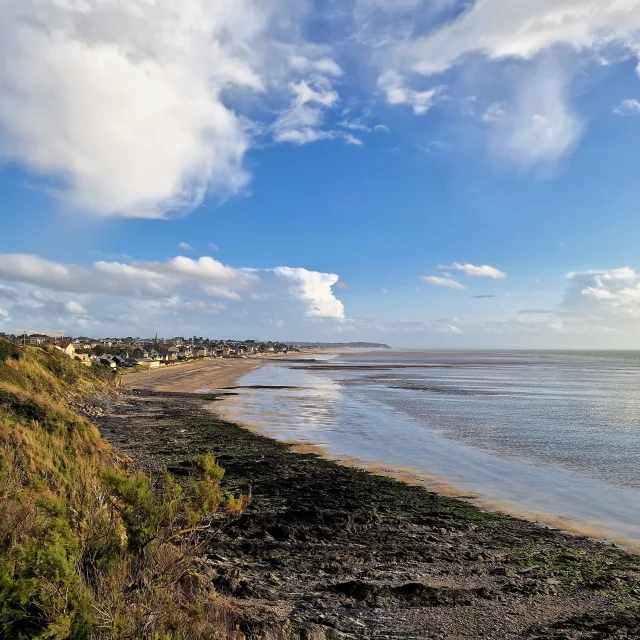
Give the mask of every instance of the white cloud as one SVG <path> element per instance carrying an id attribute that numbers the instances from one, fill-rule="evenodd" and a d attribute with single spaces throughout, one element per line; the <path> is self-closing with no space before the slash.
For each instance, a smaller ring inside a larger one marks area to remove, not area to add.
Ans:
<path id="1" fill-rule="evenodd" d="M 584 314 L 640 317 L 640 275 L 635 270 L 628 267 L 609 270 L 568 273 L 569 286 L 564 295 L 563 304 L 563 311 Z"/>
<path id="2" fill-rule="evenodd" d="M 572 104 L 572 83 L 585 69 L 584 61 L 603 65 L 629 56 L 640 57 L 640 3 L 636 0 L 622 0 L 607 3 L 590 0 L 475 0 L 460 8 L 454 18 L 425 26 L 415 14 L 411 26 L 405 23 L 378 42 L 381 53 L 377 58 L 382 84 L 390 74 L 404 77 L 400 89 L 415 87 L 415 76 L 436 82 L 436 77 L 457 67 L 466 69 L 460 76 L 467 85 L 472 81 L 475 94 L 486 94 L 492 101 L 505 89 L 512 94 L 488 110 L 481 118 L 490 128 L 489 146 L 494 153 L 516 163 L 515 168 L 533 168 L 540 165 L 553 164 L 573 151 L 582 136 L 584 122 Z M 637 100 L 627 100 L 614 109 L 618 114 L 637 114 Z M 401 90 L 395 103 L 406 103 Z M 447 76 L 447 80 L 456 85 L 456 77 Z M 496 65 L 497 61 L 517 63 Z"/>
<path id="3" fill-rule="evenodd" d="M 65 303 L 64 307 L 66 311 L 74 315 L 87 315 L 87 311 L 83 306 L 78 303 L 74 301 L 70 301 Z"/>
<path id="4" fill-rule="evenodd" d="M 506 278 L 506 274 L 503 272 L 489 265 L 476 266 L 472 264 L 468 264 L 452 263 L 454 264 L 445 266 L 441 265 L 437 268 L 442 271 L 453 270 L 463 271 L 467 276 L 480 277 L 486 277 L 494 279 L 502 279 Z"/>
<path id="5" fill-rule="evenodd" d="M 493 60 L 509 58 L 533 59 L 540 52 L 557 45 L 566 45 L 578 50 L 600 50 L 611 44 L 620 44 L 637 53 L 640 42 L 640 4 L 635 0 L 620 0 L 616 2 L 597 2 L 593 0 L 540 0 L 536 3 L 525 0 L 478 0 L 452 21 L 431 33 L 408 42 L 402 46 L 402 54 L 416 72 L 429 75 L 444 71 L 461 62 L 470 54 L 476 53 Z"/>
<path id="6" fill-rule="evenodd" d="M 544 62 L 533 72 L 526 75 L 522 81 L 514 84 L 511 105 L 504 110 L 500 108 L 486 113 L 484 120 L 491 129 L 492 137 L 490 143 L 494 152 L 515 162 L 522 167 L 527 168 L 546 163 L 554 163 L 574 149 L 583 134 L 583 124 L 570 105 L 568 94 L 569 81 L 562 69 L 555 65 Z"/>
<path id="7" fill-rule="evenodd" d="M 613 108 L 613 112 L 618 115 L 627 116 L 636 116 L 640 115 L 640 101 L 635 99 L 625 99 L 618 105 Z"/>
<path id="8" fill-rule="evenodd" d="M 345 321 L 345 309 L 332 290 L 340 282 L 337 275 L 298 268 L 279 267 L 274 269 L 237 269 L 223 264 L 208 256 L 195 259 L 179 256 L 163 262 L 135 261 L 129 263 L 100 261 L 88 266 L 62 264 L 35 255 L 0 254 L 0 280 L 15 282 L 15 288 L 0 284 L 10 292 L 8 310 L 15 321 L 26 325 L 59 326 L 85 335 L 146 331 L 164 327 L 176 331 L 175 326 L 210 333 L 209 317 L 216 314 L 216 327 L 226 327 L 227 336 L 243 327 L 262 330 L 265 316 L 280 321 L 276 326 L 303 327 L 313 318 L 316 331 L 329 331 L 329 320 L 334 320 L 333 330 L 339 330 L 338 324 Z M 232 311 L 216 297 L 236 301 Z M 251 294 L 241 296 L 245 290 Z"/>
<path id="9" fill-rule="evenodd" d="M 359 139 L 352 135 L 347 133 L 343 136 L 346 143 L 350 145 L 357 146 L 362 146 L 363 144 L 362 140 Z"/>
<path id="10" fill-rule="evenodd" d="M 324 139 L 334 138 L 334 133 L 323 129 L 325 117 L 324 110 L 336 106 L 339 100 L 338 93 L 333 89 L 331 81 L 324 76 L 314 76 L 307 81 L 304 80 L 290 84 L 289 88 L 293 96 L 289 108 L 283 112 L 273 125 L 274 135 L 277 142 L 286 142 L 301 145 Z"/>
<path id="11" fill-rule="evenodd" d="M 292 68 L 303 73 L 310 73 L 314 72 L 319 74 L 339 77 L 343 75 L 341 67 L 331 58 L 325 57 L 314 60 L 305 56 L 295 55 L 290 58 L 289 63 Z"/>
<path id="12" fill-rule="evenodd" d="M 209 243 L 208 247 L 214 251 L 219 251 L 219 247 L 215 244 L 213 243 Z"/>
<path id="13" fill-rule="evenodd" d="M 264 91 L 267 53 L 276 44 L 271 26 L 282 3 L 251 0 L 165 0 L 156 3 L 143 0 L 87 0 L 80 2 L 25 0 L 4 0 L 0 9 L 0 52 L 5 63 L 0 70 L 0 131 L 4 158 L 24 165 L 35 174 L 54 177 L 59 181 L 58 196 L 83 211 L 130 216 L 156 217 L 198 205 L 208 188 L 226 194 L 239 190 L 248 179 L 240 163 L 250 141 L 242 120 L 223 100 L 223 93 L 234 88 L 257 93 Z"/>
<path id="14" fill-rule="evenodd" d="M 420 276 L 419 279 L 424 282 L 427 283 L 442 287 L 456 289 L 465 289 L 465 286 L 453 279 L 440 277 L 436 276 Z"/>
<path id="15" fill-rule="evenodd" d="M 224 265 L 210 257 L 202 257 L 197 260 L 179 256 L 165 262 L 134 262 L 130 264 L 100 261 L 88 267 L 57 263 L 35 255 L 23 254 L 0 254 L 0 278 L 8 281 L 34 284 L 51 290 L 75 293 L 92 293 L 139 298 L 167 298 L 181 288 L 186 287 L 198 290 L 212 296 L 239 300 L 238 291 L 251 290 L 261 281 L 255 274 Z"/>
<path id="16" fill-rule="evenodd" d="M 189 244 L 185 242 L 181 242 L 176 246 L 180 249 L 188 251 L 193 251 L 194 249 L 194 247 Z"/>
<path id="17" fill-rule="evenodd" d="M 0 150 L 4 160 L 19 163 L 44 180 L 42 188 L 83 213 L 137 217 L 163 217 L 196 207 L 208 191 L 225 198 L 243 188 L 250 177 L 241 164 L 255 132 L 264 126 L 251 121 L 246 113 L 255 114 L 256 97 L 265 102 L 301 73 L 310 77 L 290 84 L 295 99 L 279 121 L 277 140 L 301 143 L 320 138 L 321 110 L 332 107 L 338 99 L 327 79 L 343 76 L 342 68 L 322 48 L 306 43 L 301 35 L 305 7 L 290 0 L 110 0 L 55 0 L 3 0 L 0 6 L 0 54 L 5 62 L 0 71 Z"/>
<path id="18" fill-rule="evenodd" d="M 493 123 L 504 122 L 507 118 L 507 114 L 501 105 L 497 103 L 492 103 L 482 116 L 483 122 L 488 123 Z"/>
<path id="19" fill-rule="evenodd" d="M 378 86 L 385 94 L 387 102 L 392 105 L 407 105 L 411 107 L 415 115 L 423 115 L 427 113 L 434 104 L 441 88 L 436 88 L 420 91 L 407 87 L 405 79 L 396 71 L 390 70 L 381 75 L 378 81 Z"/>
<path id="20" fill-rule="evenodd" d="M 0 318 L 1 318 L 5 321 L 9 319 L 10 318 L 10 314 L 9 311 L 3 308 L 0 308 Z"/>
<path id="21" fill-rule="evenodd" d="M 291 295 L 303 302 L 306 308 L 306 316 L 313 318 L 327 318 L 344 319 L 345 315 L 344 305 L 335 296 L 332 290 L 332 286 L 336 285 L 339 280 L 339 275 L 311 271 L 301 268 L 278 267 L 273 270 L 275 274 L 284 278 L 291 284 Z"/>
<path id="22" fill-rule="evenodd" d="M 346 119 L 338 123 L 338 126 L 352 131 L 366 132 L 370 132 L 373 130 L 371 126 L 365 123 L 363 119 L 354 119 L 352 120 Z"/>

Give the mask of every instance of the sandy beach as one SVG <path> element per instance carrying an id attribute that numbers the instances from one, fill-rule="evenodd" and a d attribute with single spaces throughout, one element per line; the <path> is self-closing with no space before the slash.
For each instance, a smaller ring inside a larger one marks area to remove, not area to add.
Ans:
<path id="1" fill-rule="evenodd" d="M 240 358 L 236 359 L 215 359 L 183 364 L 168 366 L 152 370 L 128 373 L 122 377 L 122 386 L 127 389 L 141 389 L 153 391 L 169 391 L 193 393 L 199 390 L 209 390 L 222 389 L 231 385 L 241 377 L 256 368 L 265 364 L 268 360 L 264 358 Z"/>

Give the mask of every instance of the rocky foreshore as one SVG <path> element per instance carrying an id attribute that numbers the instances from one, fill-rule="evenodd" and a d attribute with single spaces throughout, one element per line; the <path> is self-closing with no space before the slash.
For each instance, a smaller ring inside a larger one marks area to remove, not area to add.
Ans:
<path id="1" fill-rule="evenodd" d="M 156 472 L 166 467 L 177 476 L 188 476 L 192 455 L 211 451 L 226 471 L 224 483 L 227 491 L 252 494 L 253 502 L 241 518 L 220 517 L 202 566 L 213 578 L 219 593 L 232 596 L 240 608 L 241 631 L 248 640 L 366 638 L 441 639 L 481 638 L 494 639 L 571 639 L 640 638 L 640 558 L 612 546 L 500 514 L 483 511 L 467 503 L 331 462 L 312 454 L 293 453 L 291 447 L 216 417 L 213 396 L 177 393 L 130 392 L 105 410 L 90 412 L 105 437 L 133 459 L 135 466 Z"/>

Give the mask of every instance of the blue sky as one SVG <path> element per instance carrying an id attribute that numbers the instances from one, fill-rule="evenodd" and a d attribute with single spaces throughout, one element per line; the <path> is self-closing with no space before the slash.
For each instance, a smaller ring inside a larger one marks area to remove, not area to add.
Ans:
<path id="1" fill-rule="evenodd" d="M 635 158 L 640 140 L 640 0 L 623 0 L 610 6 L 588 0 L 478 0 L 469 4 L 450 0 L 356 0 L 340 3 L 240 0 L 191 0 L 51 2 L 0 0 L 0 42 L 7 65 L 0 70 L 0 188 L 3 232 L 0 238 L 0 330 L 63 328 L 76 335 L 197 335 L 311 340 L 375 340 L 401 347 L 573 347 L 640 348 L 640 263 L 637 246 L 640 193 Z"/>

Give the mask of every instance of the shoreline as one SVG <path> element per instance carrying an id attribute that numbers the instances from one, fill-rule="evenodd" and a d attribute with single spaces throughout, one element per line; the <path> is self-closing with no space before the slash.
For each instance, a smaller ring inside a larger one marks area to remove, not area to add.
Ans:
<path id="1" fill-rule="evenodd" d="M 473 488 L 464 490 L 443 476 L 437 476 L 410 466 L 389 464 L 381 460 L 358 458 L 332 451 L 322 444 L 275 438 L 280 442 L 293 446 L 295 451 L 319 455 L 325 459 L 345 466 L 358 468 L 383 477 L 389 477 L 410 485 L 421 487 L 430 492 L 461 500 L 484 510 L 495 511 L 543 525 L 574 535 L 586 536 L 604 543 L 617 545 L 633 553 L 640 553 L 640 543 L 617 535 L 603 527 L 579 520 L 570 520 L 560 515 L 531 510 L 498 499 L 482 498 L 474 494 Z M 291 356 L 260 356 L 252 358 L 208 360 L 127 375 L 123 384 L 124 388 L 161 392 L 200 393 L 212 393 L 236 390 L 238 383 L 245 375 L 271 362 L 291 358 Z M 256 433 L 273 438 L 268 429 L 258 425 L 238 421 L 233 411 L 233 398 L 229 397 L 223 402 L 211 406 L 213 412 L 229 422 L 236 423 Z M 339 353 L 335 350 L 327 349 L 309 354 L 305 352 L 300 355 L 312 355 L 316 353 Z"/>
<path id="2" fill-rule="evenodd" d="M 484 510 L 494 511 L 542 525 L 574 535 L 586 536 L 605 544 L 616 545 L 633 553 L 640 553 L 640 541 L 635 538 L 627 538 L 597 524 L 593 524 L 587 520 L 570 519 L 562 515 L 529 509 L 512 502 L 495 498 L 484 497 L 475 493 L 473 487 L 462 489 L 444 475 L 436 475 L 422 469 L 408 465 L 399 465 L 372 458 L 363 458 L 334 451 L 324 444 L 292 439 L 280 438 L 273 435 L 268 427 L 243 421 L 234 411 L 233 404 L 236 398 L 230 397 L 219 403 L 211 406 L 211 410 L 230 422 L 241 425 L 249 430 L 292 446 L 295 451 L 302 453 L 313 453 L 338 464 L 363 470 L 384 477 L 389 477 L 409 485 L 421 487 L 430 492 L 464 501 Z"/>
<path id="3" fill-rule="evenodd" d="M 122 387 L 129 390 L 134 389 L 145 389 L 151 391 L 171 391 L 193 393 L 199 390 L 204 393 L 230 386 L 244 375 L 269 362 L 270 357 L 235 358 L 229 359 L 209 359 L 142 371 L 135 371 L 125 374 L 122 378 Z"/>
<path id="4" fill-rule="evenodd" d="M 166 467 L 178 477 L 188 475 L 190 456 L 211 451 L 225 470 L 225 490 L 252 494 L 254 501 L 244 516 L 220 531 L 206 557 L 216 572 L 216 589 L 238 601 L 247 622 L 242 629 L 248 639 L 259 637 L 324 639 L 401 637 L 408 639 L 482 637 L 494 640 L 570 638 L 640 637 L 640 607 L 635 593 L 640 593 L 640 557 L 587 538 L 545 528 L 528 521 L 480 510 L 469 503 L 324 459 L 314 454 L 293 452 L 290 446 L 223 419 L 207 406 L 217 397 L 185 393 L 142 391 L 123 396 L 117 406 L 97 423 L 104 436 L 134 460 L 136 466 L 157 472 Z"/>
<path id="5" fill-rule="evenodd" d="M 327 460 L 344 466 L 363 470 L 372 474 L 393 479 L 411 486 L 420 487 L 429 492 L 463 501 L 485 511 L 492 511 L 538 524 L 572 535 L 584 536 L 604 544 L 617 546 L 634 554 L 640 554 L 640 542 L 620 537 L 602 527 L 584 521 L 570 520 L 560 515 L 556 515 L 519 508 L 517 505 L 496 499 L 483 498 L 460 488 L 446 478 L 426 473 L 419 469 L 408 466 L 393 465 L 380 460 L 364 459 L 332 452 L 325 445 L 287 439 L 275 438 L 264 428 L 236 420 L 231 411 L 213 405 L 211 410 L 230 422 L 238 424 L 252 431 L 291 446 L 293 451 L 304 454 L 309 453 L 319 456 Z"/>

